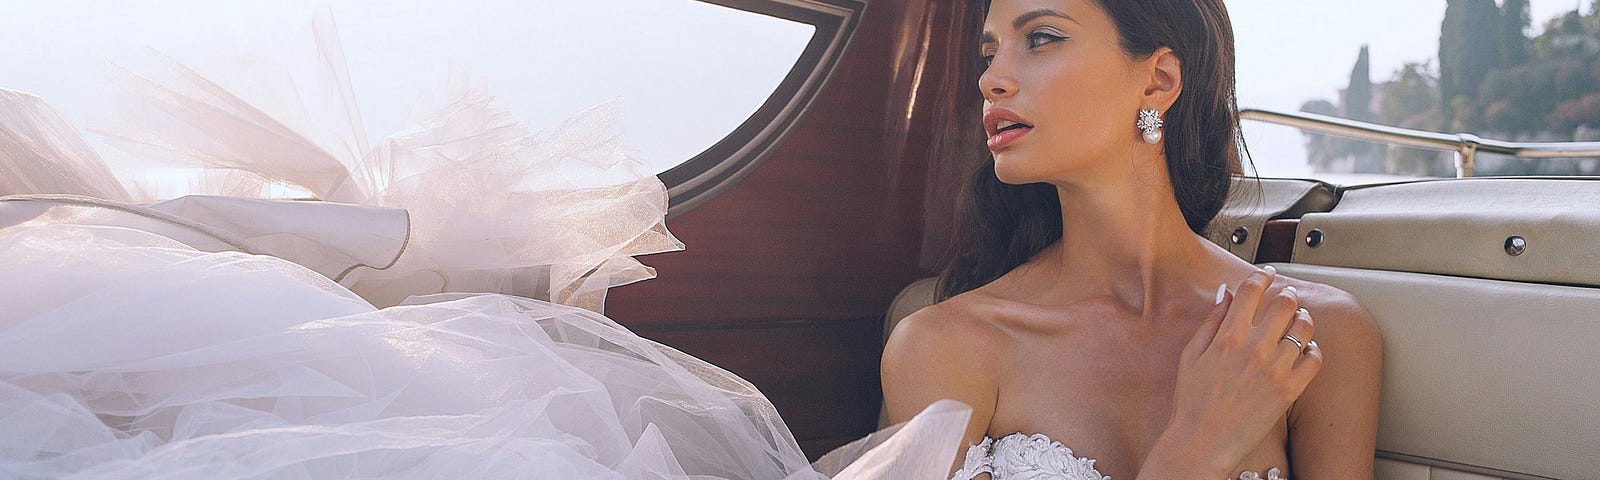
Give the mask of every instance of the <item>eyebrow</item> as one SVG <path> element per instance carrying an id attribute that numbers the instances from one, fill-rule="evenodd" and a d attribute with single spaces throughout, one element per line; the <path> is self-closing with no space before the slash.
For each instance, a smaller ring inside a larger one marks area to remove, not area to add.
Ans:
<path id="1" fill-rule="evenodd" d="M 1039 18 L 1046 17 L 1059 17 L 1077 23 L 1081 23 L 1071 16 L 1060 10 L 1047 8 L 1029 11 L 1019 16 L 1012 22 L 1013 29 L 1020 30 L 1030 22 Z M 992 44 L 998 42 L 996 35 L 992 32 L 988 31 L 984 31 L 981 35 L 979 45 Z"/>
<path id="2" fill-rule="evenodd" d="M 1038 9 L 1027 12 L 1017 17 L 1012 24 L 1014 29 L 1020 30 L 1030 22 L 1038 18 L 1049 16 L 1059 17 L 1076 23 L 1080 23 L 1075 19 L 1061 10 L 1045 8 L 1046 9 Z"/>

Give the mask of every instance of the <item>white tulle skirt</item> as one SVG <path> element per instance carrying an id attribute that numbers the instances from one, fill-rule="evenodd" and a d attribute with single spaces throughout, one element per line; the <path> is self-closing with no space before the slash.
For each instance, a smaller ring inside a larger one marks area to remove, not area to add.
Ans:
<path id="1" fill-rule="evenodd" d="M 449 295 L 413 298 L 410 304 L 378 309 L 315 271 L 277 258 L 232 252 L 204 253 L 166 237 L 125 227 L 55 224 L 12 226 L 0 234 L 0 419 L 0 477 L 24 479 L 424 478 L 810 479 L 827 477 L 809 465 L 770 403 L 750 384 L 721 369 L 639 336 L 589 310 L 507 295 Z M 841 478 L 932 478 L 944 474 L 968 414 L 960 404 L 939 404 L 887 441 L 844 449 L 825 469 Z"/>

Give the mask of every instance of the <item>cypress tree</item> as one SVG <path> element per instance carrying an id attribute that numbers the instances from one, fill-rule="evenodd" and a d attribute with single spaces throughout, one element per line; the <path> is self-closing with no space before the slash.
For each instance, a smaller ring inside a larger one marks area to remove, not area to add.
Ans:
<path id="1" fill-rule="evenodd" d="M 1345 114 L 1346 118 L 1363 121 L 1372 121 L 1373 117 L 1371 109 L 1372 97 L 1372 85 L 1370 77 L 1370 69 L 1369 50 L 1368 46 L 1362 45 L 1357 61 L 1352 70 L 1346 91 L 1344 101 Z"/>
<path id="2" fill-rule="evenodd" d="M 1441 98 L 1444 105 L 1453 105 L 1457 97 L 1473 98 L 1479 83 L 1491 69 L 1497 67 L 1502 57 L 1499 38 L 1501 19 L 1500 10 L 1493 0 L 1447 0 L 1446 14 L 1442 24 L 1439 56 Z"/>
<path id="3" fill-rule="evenodd" d="M 1529 60 L 1531 49 L 1531 39 L 1525 34 L 1531 23 L 1530 5 L 1528 0 L 1504 0 L 1501 10 L 1500 32 L 1501 48 L 1501 66 L 1512 67 L 1523 65 Z"/>

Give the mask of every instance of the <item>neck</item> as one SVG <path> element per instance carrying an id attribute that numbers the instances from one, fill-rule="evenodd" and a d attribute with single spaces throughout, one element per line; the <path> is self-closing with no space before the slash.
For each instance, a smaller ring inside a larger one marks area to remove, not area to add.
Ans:
<path id="1" fill-rule="evenodd" d="M 1164 169 L 1160 169 L 1161 178 L 1134 178 L 1124 181 L 1097 181 L 1090 184 L 1058 185 L 1062 214 L 1063 236 L 1053 256 L 1065 278 L 1073 279 L 1064 292 L 1074 292 L 1078 295 L 1109 296 L 1120 305 L 1146 319 L 1157 317 L 1160 312 L 1155 299 L 1189 299 L 1202 279 L 1209 278 L 1207 241 L 1190 230 L 1176 202 Z"/>

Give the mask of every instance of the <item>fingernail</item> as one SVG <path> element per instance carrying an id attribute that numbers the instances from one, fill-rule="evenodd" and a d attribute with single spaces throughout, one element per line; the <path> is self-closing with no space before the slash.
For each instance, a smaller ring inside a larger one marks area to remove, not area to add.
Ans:
<path id="1" fill-rule="evenodd" d="M 1227 291 L 1227 284 L 1223 283 L 1219 285 L 1216 293 L 1215 304 L 1220 305 L 1225 298 Z"/>
<path id="2" fill-rule="evenodd" d="M 1275 275 L 1277 271 L 1275 267 L 1271 265 L 1267 265 L 1261 269 L 1269 275 Z"/>
<path id="3" fill-rule="evenodd" d="M 1309 311 L 1305 308 L 1302 307 L 1297 309 L 1297 313 L 1298 313 L 1302 315 L 1309 316 Z"/>
<path id="4" fill-rule="evenodd" d="M 1307 345 L 1308 349 L 1318 348 L 1318 345 L 1315 340 L 1310 340 Z"/>
<path id="5" fill-rule="evenodd" d="M 1285 291 L 1292 294 L 1297 294 L 1297 291 L 1295 287 L 1291 285 L 1292 286 L 1286 286 L 1284 287 L 1284 291 Z"/>

